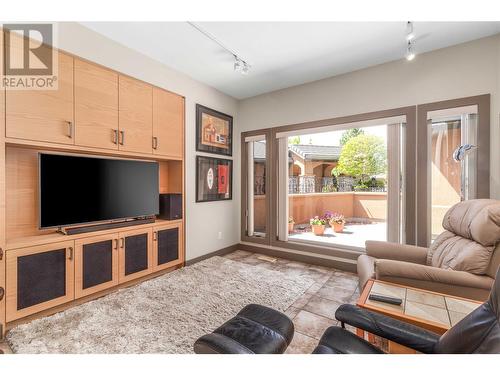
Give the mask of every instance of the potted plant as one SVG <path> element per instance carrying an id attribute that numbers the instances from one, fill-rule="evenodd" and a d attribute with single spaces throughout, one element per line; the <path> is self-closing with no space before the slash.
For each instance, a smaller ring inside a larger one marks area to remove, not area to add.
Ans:
<path id="1" fill-rule="evenodd" d="M 346 221 L 344 215 L 343 215 L 339 213 L 333 213 L 329 221 L 331 227 L 333 228 L 334 232 L 339 233 L 343 231 L 344 230 L 344 226 Z"/>
<path id="2" fill-rule="evenodd" d="M 318 236 L 322 236 L 324 234 L 326 222 L 327 221 L 323 218 L 318 217 L 320 216 L 314 216 L 316 217 L 310 219 L 310 223 L 312 230 L 313 233 Z"/>
<path id="3" fill-rule="evenodd" d="M 288 232 L 291 233 L 294 231 L 294 225 L 295 223 L 293 217 L 290 216 L 288 219 Z"/>
<path id="4" fill-rule="evenodd" d="M 329 224 L 332 217 L 333 217 L 334 213 L 331 211 L 326 211 L 324 215 L 323 214 L 323 219 L 324 219 L 326 224 Z"/>

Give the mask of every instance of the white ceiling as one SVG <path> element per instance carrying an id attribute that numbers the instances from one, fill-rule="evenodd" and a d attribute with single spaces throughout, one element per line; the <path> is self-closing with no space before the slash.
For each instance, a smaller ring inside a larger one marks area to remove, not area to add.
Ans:
<path id="1" fill-rule="evenodd" d="M 233 71 L 234 58 L 218 45 L 187 23 L 175 22 L 83 22 L 85 26 L 167 65 L 236 98 L 240 99 L 297 85 L 403 58 L 405 54 L 406 43 L 405 38 L 406 22 L 201 22 L 196 24 L 253 65 L 247 77 Z M 416 52 L 421 53 L 500 33 L 500 22 L 417 22 L 413 25 L 416 36 Z"/>

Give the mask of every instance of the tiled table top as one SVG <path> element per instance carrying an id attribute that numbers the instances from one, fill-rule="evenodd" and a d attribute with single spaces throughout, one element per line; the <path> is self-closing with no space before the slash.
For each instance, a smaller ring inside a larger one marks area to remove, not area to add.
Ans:
<path id="1" fill-rule="evenodd" d="M 435 326 L 437 331 L 445 331 L 457 323 L 476 308 L 481 305 L 481 302 L 469 300 L 451 296 L 379 281 L 375 280 L 371 280 L 366 287 L 370 289 L 363 293 L 358 305 L 377 311 L 398 317 L 404 317 L 410 320 L 427 322 L 429 326 Z M 367 298 L 371 293 L 385 296 L 399 298 L 403 300 L 401 305 L 392 305 L 387 303 L 370 300 Z"/>

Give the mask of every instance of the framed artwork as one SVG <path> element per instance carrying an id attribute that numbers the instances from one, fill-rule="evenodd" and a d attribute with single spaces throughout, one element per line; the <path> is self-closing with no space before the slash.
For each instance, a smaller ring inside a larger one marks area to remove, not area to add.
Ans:
<path id="1" fill-rule="evenodd" d="M 228 156 L 232 156 L 232 144 L 233 122 L 233 117 L 203 106 L 199 104 L 196 104 L 196 150 L 199 151 L 218 154 Z"/>
<path id="2" fill-rule="evenodd" d="M 196 156 L 196 202 L 204 202 L 224 200 L 232 200 L 232 180 L 233 164 L 232 160 L 215 158 L 203 156 Z"/>

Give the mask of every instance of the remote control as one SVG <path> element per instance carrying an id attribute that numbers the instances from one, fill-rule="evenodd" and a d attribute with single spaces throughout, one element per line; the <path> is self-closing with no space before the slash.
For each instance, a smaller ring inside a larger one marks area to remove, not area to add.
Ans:
<path id="1" fill-rule="evenodd" d="M 398 298 L 391 297 L 380 295 L 374 294 L 370 294 L 369 296 L 369 300 L 373 300 L 375 301 L 382 302 L 395 305 L 401 305 L 402 303 L 402 299 Z"/>

